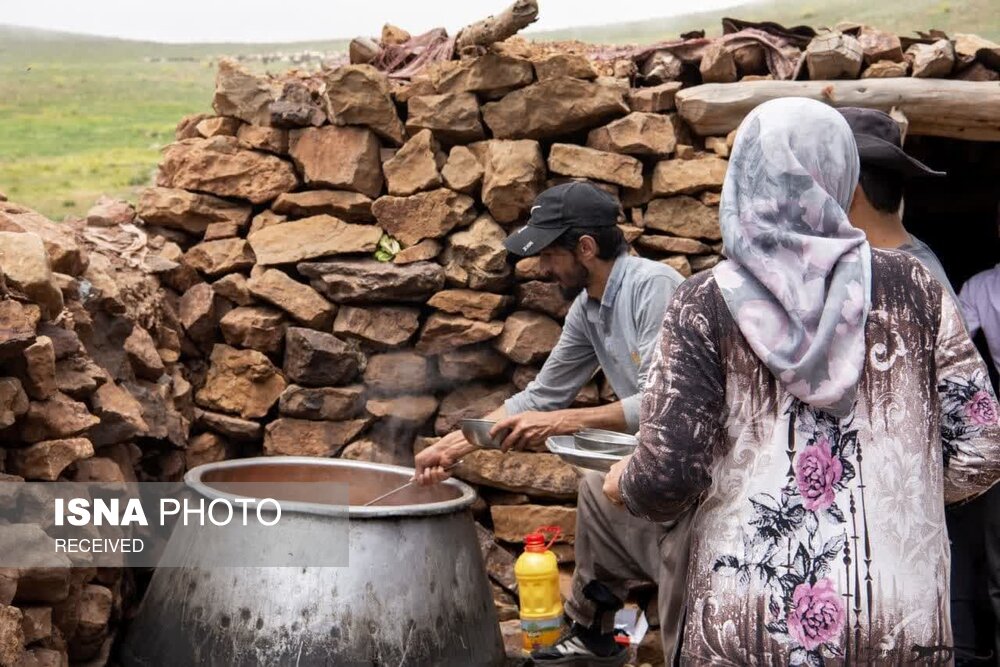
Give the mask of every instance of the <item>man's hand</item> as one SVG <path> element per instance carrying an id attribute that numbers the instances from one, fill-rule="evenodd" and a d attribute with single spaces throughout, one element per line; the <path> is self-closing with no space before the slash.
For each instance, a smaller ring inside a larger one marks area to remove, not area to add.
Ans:
<path id="1" fill-rule="evenodd" d="M 621 495 L 620 486 L 620 480 L 631 459 L 631 454 L 614 464 L 606 476 L 603 485 L 603 492 L 610 502 L 617 506 L 622 506 L 624 502 Z"/>
<path id="2" fill-rule="evenodd" d="M 505 451 L 522 449 L 527 446 L 543 442 L 549 437 L 575 431 L 575 429 L 567 431 L 567 426 L 562 418 L 562 411 L 550 412 L 529 411 L 504 418 L 498 421 L 490 431 L 490 436 L 495 437 L 504 430 L 510 429 L 510 432 L 501 444 L 501 448 Z"/>
<path id="3" fill-rule="evenodd" d="M 450 474 L 444 469 L 460 460 L 466 454 L 475 449 L 475 446 L 469 443 L 460 431 L 454 431 L 419 453 L 415 458 L 415 471 L 414 479 L 417 484 L 424 486 L 440 483 L 449 478 Z"/>

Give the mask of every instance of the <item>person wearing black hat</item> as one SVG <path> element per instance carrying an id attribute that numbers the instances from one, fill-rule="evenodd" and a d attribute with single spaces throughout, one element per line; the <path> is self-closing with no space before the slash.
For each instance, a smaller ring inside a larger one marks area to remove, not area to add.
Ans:
<path id="1" fill-rule="evenodd" d="M 668 303 L 683 278 L 677 271 L 659 262 L 627 255 L 627 243 L 617 224 L 620 208 L 615 198 L 588 182 L 569 182 L 548 189 L 535 199 L 527 224 L 512 233 L 503 244 L 516 257 L 539 257 L 542 270 L 556 279 L 567 298 L 573 299 L 560 337 L 536 378 L 486 419 L 497 419 L 492 435 L 510 430 L 503 443 L 504 450 L 542 443 L 550 436 L 570 434 L 587 427 L 634 433 L 638 430 L 640 398 Z M 591 471 L 581 478 L 578 500 L 573 590 L 565 605 L 571 628 L 553 647 L 532 653 L 537 665 L 622 665 L 627 651 L 614 641 L 614 615 L 623 605 L 629 579 L 646 578 L 660 583 L 659 611 L 665 654 L 673 655 L 680 627 L 688 545 L 689 517 L 667 525 L 645 521 L 612 504 L 603 494 L 604 475 Z M 423 485 L 446 479 L 445 468 L 475 448 L 457 431 L 416 455 L 416 480 Z M 594 408 L 566 409 L 599 366 L 620 401 Z"/>

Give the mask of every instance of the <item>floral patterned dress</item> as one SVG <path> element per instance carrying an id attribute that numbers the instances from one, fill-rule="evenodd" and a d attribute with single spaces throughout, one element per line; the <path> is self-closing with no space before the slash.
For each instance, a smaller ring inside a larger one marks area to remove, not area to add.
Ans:
<path id="1" fill-rule="evenodd" d="M 966 333 L 954 303 L 920 264 L 899 252 L 872 251 L 872 306 L 865 330 L 867 351 L 854 410 L 840 420 L 797 401 L 777 382 L 739 333 L 710 271 L 681 285 L 668 311 L 643 400 L 640 445 L 621 480 L 621 493 L 631 513 L 664 522 L 694 509 L 686 621 L 681 658 L 686 665 L 732 665 L 948 664 L 953 658 L 949 610 L 949 549 L 943 507 L 984 493 L 1000 476 L 1000 429 L 997 406 L 986 371 Z"/>

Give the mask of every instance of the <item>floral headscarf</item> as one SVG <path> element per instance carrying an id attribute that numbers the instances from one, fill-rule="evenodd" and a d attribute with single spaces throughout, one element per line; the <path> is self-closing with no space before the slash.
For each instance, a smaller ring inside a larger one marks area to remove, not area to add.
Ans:
<path id="1" fill-rule="evenodd" d="M 852 132 L 841 114 L 823 103 L 803 98 L 784 98 L 763 103 L 747 116 L 739 128 L 724 183 L 719 214 L 727 260 L 715 267 L 714 274 L 732 316 L 755 353 L 793 396 L 814 407 L 843 417 L 853 408 L 865 354 L 864 331 L 871 299 L 871 255 L 864 233 L 851 225 L 846 214 L 859 178 L 859 158 Z"/>

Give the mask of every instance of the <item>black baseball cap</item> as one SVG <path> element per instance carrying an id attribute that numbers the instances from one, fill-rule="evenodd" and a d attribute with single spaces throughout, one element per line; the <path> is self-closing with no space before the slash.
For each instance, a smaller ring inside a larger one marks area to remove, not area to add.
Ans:
<path id="1" fill-rule="evenodd" d="M 845 107 L 837 110 L 845 117 L 854 135 L 862 165 L 877 167 L 899 173 L 905 178 L 937 176 L 946 176 L 945 172 L 933 170 L 921 162 L 906 154 L 902 147 L 901 133 L 898 123 L 887 114 L 879 110 L 854 107 Z"/>
<path id="2" fill-rule="evenodd" d="M 535 200 L 531 208 L 528 223 L 510 234 L 503 244 L 508 252 L 521 257 L 535 256 L 572 227 L 608 227 L 617 225 L 620 208 L 619 204 L 614 197 L 591 183 L 584 181 L 575 181 L 557 185 L 542 192 Z"/>

